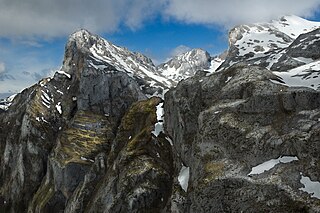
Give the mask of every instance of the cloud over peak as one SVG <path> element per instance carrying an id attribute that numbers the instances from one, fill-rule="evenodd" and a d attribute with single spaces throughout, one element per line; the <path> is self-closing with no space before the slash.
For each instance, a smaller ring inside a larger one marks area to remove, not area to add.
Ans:
<path id="1" fill-rule="evenodd" d="M 216 24 L 231 27 L 237 24 L 249 23 L 261 21 L 268 21 L 284 15 L 290 15 L 292 14 L 300 16 L 309 17 L 313 15 L 315 11 L 319 8 L 320 2 L 319 0 L 309 0 L 292 2 L 292 0 L 226 0 L 200 0 L 196 1 L 190 0 L 171 0 L 166 10 L 167 14 L 181 21 L 189 23 Z"/>
<path id="2" fill-rule="evenodd" d="M 191 50 L 191 48 L 187 46 L 183 45 L 180 45 L 178 46 L 171 51 L 170 56 L 171 57 L 173 57 L 184 53 Z"/>
<path id="3" fill-rule="evenodd" d="M 0 61 L 0 74 L 4 72 L 5 72 L 6 68 L 4 63 Z"/>
<path id="4" fill-rule="evenodd" d="M 298 15 L 306 17 L 310 16 L 319 8 L 320 0 L 308 0 L 291 2 L 293 0 L 196 0 L 101 0 L 89 1 L 67 0 L 62 1 L 42 0 L 30 0 L 26 1 L 16 0 L 0 0 L 0 36 L 5 37 L 37 36 L 46 37 L 55 37 L 64 36 L 79 28 L 84 28 L 97 33 L 109 32 L 114 32 L 124 27 L 134 30 L 142 26 L 146 22 L 160 16 L 165 20 L 177 20 L 186 23 L 192 23 L 208 25 L 221 25 L 225 27 L 230 27 L 236 24 L 262 21 L 266 21 L 283 15 L 292 14 Z"/>
<path id="5" fill-rule="evenodd" d="M 124 25 L 132 29 L 139 27 L 145 21 L 157 13 L 164 3 L 164 1 L 152 0 L 99 0 L 89 1 L 67 0 L 62 1 L 42 0 L 30 0 L 26 1 L 14 0 L 0 0 L 0 27 L 1 29 L 0 36 L 34 36 L 55 37 L 67 35 L 74 31 L 75 29 L 84 28 L 94 32 L 113 32 L 118 30 L 119 26 Z"/>

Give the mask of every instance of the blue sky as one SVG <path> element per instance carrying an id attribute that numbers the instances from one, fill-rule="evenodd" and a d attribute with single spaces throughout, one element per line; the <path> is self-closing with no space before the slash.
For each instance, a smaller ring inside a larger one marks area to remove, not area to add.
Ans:
<path id="1" fill-rule="evenodd" d="M 125 46 L 131 50 L 141 52 L 145 54 L 158 62 L 162 62 L 169 57 L 173 56 L 176 48 L 182 46 L 192 48 L 202 48 L 213 54 L 219 54 L 227 48 L 227 38 L 226 34 L 227 30 L 221 27 L 215 26 L 207 26 L 199 24 L 190 24 L 174 21 L 166 21 L 158 19 L 151 23 L 146 24 L 142 29 L 132 31 L 131 29 L 125 28 L 116 33 L 110 34 L 102 34 L 103 37 L 120 46 Z"/>
<path id="2" fill-rule="evenodd" d="M 98 34 L 117 45 L 126 47 L 130 50 L 140 52 L 151 58 L 158 64 L 175 55 L 191 48 L 201 48 L 206 50 L 212 55 L 219 54 L 228 48 L 227 33 L 230 28 L 238 24 L 260 22 L 278 18 L 287 14 L 293 14 L 306 17 L 310 20 L 320 21 L 319 9 L 320 0 L 308 0 L 292 3 L 292 0 L 197 0 L 95 0 L 91 1 L 79 0 L 66 0 L 61 2 L 48 0 L 30 0 L 26 1 L 14 0 L 0 0 L 0 93 L 9 92 L 16 92 L 50 74 L 61 66 L 64 52 L 64 48 L 68 35 L 78 29 L 83 28 Z M 10 79 L 12 75 L 15 79 Z"/>

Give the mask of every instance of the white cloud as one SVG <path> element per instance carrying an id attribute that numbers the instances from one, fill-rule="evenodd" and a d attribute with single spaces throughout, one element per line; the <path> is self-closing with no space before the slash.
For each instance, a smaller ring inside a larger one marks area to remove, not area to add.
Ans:
<path id="1" fill-rule="evenodd" d="M 37 82 L 41 78 L 46 77 L 50 75 L 52 70 L 58 68 L 60 61 L 56 61 L 54 54 L 51 49 L 47 50 L 45 48 L 39 49 L 27 48 L 23 47 L 19 44 L 6 46 L 4 42 L 0 42 L 0 59 L 3 61 L 0 61 L 0 79 L 3 79 L 0 84 L 0 93 L 5 93 L 18 92 L 22 89 L 27 87 Z"/>
<path id="2" fill-rule="evenodd" d="M 61 0 L 54 1 L 50 0 L 30 0 L 26 1 L 16 0 L 0 0 L 0 36 L 9 37 L 41 36 L 49 38 L 68 35 L 79 28 L 85 28 L 95 33 L 110 32 L 114 32 L 125 26 L 135 30 L 159 15 L 165 18 L 173 19 L 188 23 L 213 24 L 217 24 L 228 27 L 241 23 L 249 23 L 257 21 L 266 21 L 287 14 L 293 14 L 307 17 L 312 15 L 319 7 L 319 0 L 306 0 L 302 1 L 282 0 L 97 0 L 93 1 Z"/>
<path id="3" fill-rule="evenodd" d="M 156 14 L 165 2 L 164 0 L 101 0 L 89 1 L 67 0 L 60 1 L 44 0 L 30 0 L 26 1 L 16 0 L 0 0 L 0 36 L 10 37 L 11 36 L 31 36 L 53 37 L 67 35 L 79 28 L 85 28 L 93 32 L 113 32 L 119 29 L 119 27 L 124 25 L 134 29 L 141 26 L 144 21 Z"/>
<path id="4" fill-rule="evenodd" d="M 6 63 L 0 62 L 0 73 L 6 72 L 5 71 L 6 69 L 5 64 Z"/>
<path id="5" fill-rule="evenodd" d="M 171 51 L 170 56 L 173 57 L 179 55 L 188 51 L 192 49 L 191 48 L 187 46 L 183 45 L 180 45 L 178 46 Z"/>
<path id="6" fill-rule="evenodd" d="M 319 8 L 320 2 L 319 0 L 306 0 L 302 1 L 282 0 L 196 0 L 198 1 L 190 0 L 170 0 L 166 9 L 166 14 L 174 18 L 187 23 L 216 24 L 227 27 L 231 27 L 237 24 L 257 22 L 260 21 L 267 21 L 278 18 L 284 15 L 291 15 L 291 14 L 300 16 L 309 17 L 313 15 Z"/>

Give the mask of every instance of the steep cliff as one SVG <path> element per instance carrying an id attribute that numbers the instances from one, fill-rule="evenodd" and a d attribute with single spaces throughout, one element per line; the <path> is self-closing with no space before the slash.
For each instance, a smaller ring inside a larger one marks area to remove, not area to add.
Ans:
<path id="1" fill-rule="evenodd" d="M 320 197 L 312 198 L 304 190 L 303 178 L 308 177 L 316 183 L 319 178 L 319 171 L 320 113 L 320 92 L 311 89 L 289 87 L 271 82 L 281 79 L 264 68 L 243 64 L 234 66 L 224 71 L 206 76 L 205 72 L 199 72 L 196 76 L 179 83 L 177 87 L 169 91 L 165 97 L 165 129 L 174 141 L 174 147 L 183 164 L 180 168 L 186 167 L 190 168 L 187 192 L 184 196 L 183 207 L 180 212 L 208 212 L 254 212 L 258 211 L 267 212 L 320 212 L 318 201 Z M 268 168 L 271 163 L 276 161 L 274 167 Z"/>
<path id="2" fill-rule="evenodd" d="M 160 99 L 151 99 L 147 101 L 146 94 L 155 93 L 160 93 L 166 88 L 161 81 L 162 77 L 155 72 L 151 76 L 150 71 L 144 72 L 144 67 L 149 66 L 150 61 L 144 59 L 141 54 L 135 54 L 115 46 L 85 30 L 81 30 L 71 35 L 67 44 L 63 65 L 56 73 L 53 78 L 44 79 L 37 84 L 25 90 L 19 94 L 6 106 L 11 106 L 5 112 L 0 114 L 1 128 L 0 148 L 1 152 L 0 189 L 1 210 L 16 212 L 50 212 L 63 211 L 66 207 L 73 212 L 84 211 L 88 203 L 97 203 L 92 201 L 91 195 L 95 194 L 94 199 L 101 199 L 103 192 L 93 192 L 96 185 L 102 186 L 101 190 L 114 189 L 115 185 L 120 188 L 114 192 L 113 201 L 120 199 L 111 208 L 124 208 L 125 202 L 128 209 L 135 210 L 151 207 L 159 208 L 168 196 L 170 191 L 171 169 L 171 152 L 167 140 L 160 134 L 158 138 L 151 133 L 157 120 L 156 113 L 156 106 L 160 103 Z M 146 195 L 152 199 L 142 206 L 135 204 Z M 119 61 L 120 53 L 129 55 L 126 59 L 131 61 Z M 124 202 L 119 196 L 128 195 L 129 191 L 133 195 Z M 157 187 L 164 191 L 150 196 Z M 139 60 L 140 67 L 133 67 L 135 60 Z M 90 204 L 95 213 L 99 207 L 95 207 Z M 153 157 L 150 150 L 156 150 Z M 132 181 L 126 180 L 131 175 Z M 127 165 L 128 169 L 123 170 Z M 157 153 L 161 154 L 158 158 Z"/>

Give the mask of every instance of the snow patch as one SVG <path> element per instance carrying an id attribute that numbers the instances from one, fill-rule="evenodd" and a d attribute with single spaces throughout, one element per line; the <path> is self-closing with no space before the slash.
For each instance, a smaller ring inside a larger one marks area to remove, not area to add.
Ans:
<path id="1" fill-rule="evenodd" d="M 46 121 L 44 117 L 41 117 L 41 120 L 46 123 L 49 123 L 47 120 Z"/>
<path id="2" fill-rule="evenodd" d="M 58 93 L 62 95 L 64 94 L 62 91 L 58 90 L 57 91 Z"/>
<path id="3" fill-rule="evenodd" d="M 7 111 L 12 104 L 13 100 L 16 96 L 18 94 L 13 94 L 15 95 L 12 95 L 2 101 L 0 101 L 0 109 L 5 110 L 3 111 Z"/>
<path id="4" fill-rule="evenodd" d="M 42 94 L 41 97 L 42 101 L 46 102 L 44 103 L 50 104 L 51 99 L 50 98 L 49 96 L 45 91 L 41 90 Z"/>
<path id="5" fill-rule="evenodd" d="M 307 64 L 312 62 L 315 61 L 311 58 L 298 57 L 296 58 L 292 58 L 296 60 Z"/>
<path id="6" fill-rule="evenodd" d="M 36 121 L 41 122 L 41 121 L 47 123 L 49 122 L 45 120 L 44 117 L 36 117 Z"/>
<path id="7" fill-rule="evenodd" d="M 12 95 L 7 98 L 7 102 L 10 102 L 11 103 L 16 96 L 18 94 L 13 94 L 15 95 Z"/>
<path id="8" fill-rule="evenodd" d="M 272 51 L 281 50 L 289 46 L 300 34 L 309 32 L 319 27 L 320 23 L 318 22 L 312 22 L 296 16 L 285 16 L 279 20 L 275 20 L 270 23 L 257 23 L 249 25 L 242 25 L 233 29 L 230 34 L 230 40 L 233 45 L 238 49 L 238 56 L 245 56 L 245 55 L 251 59 L 256 57 L 261 54 L 268 53 Z M 276 54 L 272 62 L 269 59 L 269 69 L 273 64 L 277 62 L 278 55 Z"/>
<path id="9" fill-rule="evenodd" d="M 0 109 L 4 110 L 4 111 L 8 110 L 8 106 L 4 105 L 0 105 Z"/>
<path id="10" fill-rule="evenodd" d="M 46 108 L 50 109 L 50 105 L 46 104 L 43 100 L 42 103 Z"/>
<path id="11" fill-rule="evenodd" d="M 159 133 L 164 131 L 163 126 L 163 113 L 164 115 L 163 103 L 159 103 L 156 107 L 157 121 L 159 121 L 155 124 L 154 131 L 151 132 L 156 136 L 160 135 L 158 134 L 161 134 Z"/>
<path id="12" fill-rule="evenodd" d="M 280 31 L 295 39 L 296 38 L 300 35 L 300 34 L 309 32 L 319 27 L 320 27 L 320 23 L 318 22 L 310 21 L 294 15 L 288 15 L 290 16 L 286 16 L 282 17 L 285 19 L 281 20 L 277 20 L 272 22 L 272 25 L 278 29 Z"/>
<path id="13" fill-rule="evenodd" d="M 57 102 L 59 103 L 55 106 L 57 110 L 59 113 L 60 114 L 62 114 L 62 109 L 61 102 Z"/>
<path id="14" fill-rule="evenodd" d="M 320 182 L 316 181 L 311 181 L 311 179 L 309 177 L 301 175 L 300 183 L 304 185 L 304 187 L 298 189 L 310 194 L 311 196 L 312 197 L 316 197 L 314 198 L 320 199 Z"/>
<path id="15" fill-rule="evenodd" d="M 178 180 L 180 185 L 185 192 L 187 192 L 189 179 L 190 175 L 190 167 L 188 167 L 182 166 L 182 167 L 179 173 Z"/>
<path id="16" fill-rule="evenodd" d="M 64 75 L 70 79 L 71 79 L 71 75 L 70 74 L 65 72 L 66 71 L 58 70 L 57 73 Z"/>
<path id="17" fill-rule="evenodd" d="M 204 71 L 209 71 L 207 72 L 211 73 L 215 72 L 224 61 L 224 60 L 219 57 L 214 58 L 213 60 L 211 60 L 209 69 L 207 70 Z"/>
<path id="18" fill-rule="evenodd" d="M 103 70 L 109 67 L 105 65 L 95 65 L 95 64 L 91 62 L 88 64 L 98 70 Z"/>
<path id="19" fill-rule="evenodd" d="M 249 176 L 252 175 L 260 174 L 271 169 L 277 165 L 277 164 L 282 163 L 288 163 L 294 161 L 299 160 L 296 156 L 292 157 L 293 156 L 283 156 L 276 159 L 272 159 L 256 166 L 252 168 L 251 172 L 247 175 Z"/>
<path id="20" fill-rule="evenodd" d="M 88 159 L 82 156 L 79 158 L 84 161 L 87 161 Z"/>
<path id="21" fill-rule="evenodd" d="M 270 70 L 273 65 L 279 62 L 279 60 L 283 54 L 283 51 L 285 50 L 282 50 L 274 54 L 271 54 L 266 61 L 268 64 L 268 66 L 266 68 Z"/>
<path id="22" fill-rule="evenodd" d="M 225 82 L 226 83 L 227 83 L 233 78 L 229 76 Z"/>
<path id="23" fill-rule="evenodd" d="M 289 70 L 286 72 L 272 72 L 276 75 L 279 76 L 283 80 L 285 85 L 291 87 L 300 87 L 298 86 L 304 87 L 308 87 L 314 89 L 320 88 L 320 61 L 314 61 L 314 62 Z M 283 85 L 283 83 L 278 82 L 274 82 L 274 83 L 281 84 Z"/>
<path id="24" fill-rule="evenodd" d="M 173 143 L 170 137 L 167 136 L 165 137 L 168 142 L 169 140 L 170 145 L 173 146 Z"/>

